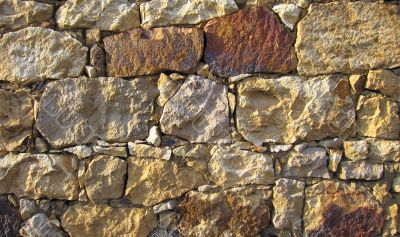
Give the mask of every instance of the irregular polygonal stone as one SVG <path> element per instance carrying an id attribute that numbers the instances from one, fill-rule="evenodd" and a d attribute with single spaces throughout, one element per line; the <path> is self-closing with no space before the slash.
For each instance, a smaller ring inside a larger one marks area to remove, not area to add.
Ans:
<path id="1" fill-rule="evenodd" d="M 343 138 L 355 136 L 355 109 L 349 91 L 349 85 L 346 77 L 340 76 L 324 76 L 305 79 L 294 76 L 286 76 L 274 79 L 254 78 L 249 78 L 240 83 L 238 87 L 238 102 L 236 108 L 237 126 L 238 130 L 243 136 L 247 140 L 257 145 L 261 145 L 265 142 L 275 142 L 287 144 L 293 143 L 298 140 L 304 140 L 309 141 L 320 140 L 326 137 L 339 137 Z"/>
<path id="2" fill-rule="evenodd" d="M 300 8 L 294 4 L 278 4 L 273 7 L 273 11 L 278 14 L 284 24 L 292 30 L 294 30 L 293 29 L 299 18 L 301 13 L 301 8 Z"/>
<path id="3" fill-rule="evenodd" d="M 297 230 L 301 230 L 301 224 L 303 207 L 305 182 L 289 179 L 283 178 L 276 181 L 275 186 L 273 190 L 273 198 L 274 214 L 272 219 L 274 226 L 278 229 Z"/>
<path id="4" fill-rule="evenodd" d="M 183 82 L 184 81 L 177 81 L 170 78 L 166 74 L 162 73 L 159 78 L 157 82 L 157 86 L 160 92 L 160 96 L 157 99 L 157 104 L 161 107 L 163 107 L 168 100 L 178 91 L 181 86 Z"/>
<path id="5" fill-rule="evenodd" d="M 68 232 L 71 237 L 79 237 L 83 236 L 90 237 L 147 237 L 152 230 L 157 226 L 157 216 L 150 210 L 139 208 L 129 208 L 125 207 L 117 208 L 113 208 L 107 205 L 78 205 L 70 206 L 61 219 L 63 228 Z"/>
<path id="6" fill-rule="evenodd" d="M 360 136 L 379 138 L 396 139 L 399 137 L 400 130 L 400 126 L 398 113 L 399 109 L 398 105 L 392 100 L 388 98 L 381 96 L 373 96 L 371 97 L 365 98 L 365 101 L 361 105 L 359 110 L 357 114 L 357 131 Z"/>
<path id="7" fill-rule="evenodd" d="M 23 151 L 24 148 L 26 148 L 23 144 L 26 139 L 31 136 L 32 132 L 33 124 L 33 100 L 30 95 L 28 90 L 8 91 L 0 88 L 0 150 L 11 151 Z"/>
<path id="8" fill-rule="evenodd" d="M 186 73 L 192 73 L 196 72 L 197 64 L 200 60 L 202 56 L 203 46 L 203 33 L 200 29 L 194 28 L 166 27 L 149 30 L 139 29 L 104 38 L 104 45 L 107 55 L 107 68 L 109 76 L 124 77 L 142 75 L 148 75 L 157 74 L 163 71 L 176 71 Z"/>
<path id="9" fill-rule="evenodd" d="M 367 80 L 365 86 L 365 88 L 372 90 L 375 90 L 381 92 L 381 93 L 391 97 L 397 101 L 400 101 L 400 76 L 398 76 L 392 72 L 387 70 L 371 70 L 368 74 Z"/>
<path id="10" fill-rule="evenodd" d="M 22 220 L 17 209 L 11 205 L 10 201 L 0 199 L 0 232 L 3 236 L 7 237 L 11 237 L 18 236 L 18 233 Z"/>
<path id="11" fill-rule="evenodd" d="M 342 157 L 343 153 L 343 151 L 341 150 L 329 149 L 329 162 L 328 169 L 332 172 L 336 172 Z"/>
<path id="12" fill-rule="evenodd" d="M 205 62 L 210 65 L 211 71 L 216 74 L 226 77 L 234 76 L 245 73 L 264 72 L 270 72 L 285 73 L 289 72 L 295 68 L 295 57 L 294 50 L 292 46 L 293 40 L 289 33 L 283 27 L 274 13 L 262 7 L 244 9 L 234 14 L 225 17 L 217 18 L 210 20 L 204 28 L 207 39 L 207 43 L 204 55 Z"/>
<path id="13" fill-rule="evenodd" d="M 49 84 L 41 98 L 38 119 L 36 125 L 37 128 L 51 145 L 56 148 L 94 142 L 100 140 L 116 142 L 125 142 L 129 140 L 144 139 L 148 136 L 148 122 L 153 112 L 153 103 L 158 93 L 155 83 L 150 79 L 141 78 L 129 81 L 117 78 L 98 78 L 94 79 L 84 78 L 76 78 L 57 81 Z"/>
<path id="14" fill-rule="evenodd" d="M 92 155 L 93 153 L 92 147 L 91 149 L 90 147 L 83 145 L 79 145 L 81 146 L 78 146 L 66 148 L 63 150 L 65 151 L 76 155 L 79 159 L 83 159 L 88 157 Z"/>
<path id="15" fill-rule="evenodd" d="M 58 9 L 56 15 L 56 20 L 59 27 L 63 29 L 80 28 L 96 28 L 105 31 L 124 31 L 139 27 L 140 25 L 140 16 L 138 7 L 136 3 L 132 3 L 127 0 L 110 0 L 106 1 L 102 0 L 68 0 L 65 4 Z"/>
<path id="16" fill-rule="evenodd" d="M 229 124 L 229 116 L 228 93 L 227 87 L 210 80 L 196 76 L 189 76 L 188 78 L 173 97 L 166 103 L 160 120 L 161 128 L 164 133 L 173 135 L 184 138 L 192 142 L 223 143 L 227 143 L 231 142 Z"/>
<path id="17" fill-rule="evenodd" d="M 24 225 L 19 232 L 22 237 L 65 237 L 66 235 L 64 232 L 51 222 L 45 214 L 41 213 L 40 213 L 31 217 Z"/>
<path id="18" fill-rule="evenodd" d="M 367 140 L 370 145 L 370 153 L 369 157 L 375 161 L 380 162 L 392 161 L 393 162 L 399 162 L 400 160 L 400 141 L 385 140 L 375 139 L 367 139 Z"/>
<path id="19" fill-rule="evenodd" d="M 21 153 L 17 155 L 8 154 L 0 159 L 0 193 L 13 193 L 19 197 L 25 196 L 36 199 L 44 197 L 52 199 L 60 199 L 73 200 L 77 198 L 78 194 L 78 181 L 77 177 L 78 163 L 77 159 L 73 156 L 50 154 L 33 154 Z"/>
<path id="20" fill-rule="evenodd" d="M 199 173 L 188 167 L 181 166 L 174 162 L 148 158 L 141 159 L 141 158 L 132 157 L 128 159 L 128 179 L 126 191 L 126 195 L 128 199 L 135 204 L 150 206 L 172 198 L 178 197 L 186 192 L 205 184 L 203 176 Z"/>
<path id="21" fill-rule="evenodd" d="M 214 148 L 212 157 L 208 165 L 208 170 L 211 175 L 211 181 L 217 185 L 221 185 L 224 189 L 236 186 L 252 184 L 266 185 L 275 183 L 273 161 L 272 157 L 267 154 L 258 153 L 240 150 L 226 146 L 219 146 Z"/>
<path id="22" fill-rule="evenodd" d="M 343 146 L 344 144 L 344 150 L 346 158 L 350 159 L 351 160 L 360 160 L 365 159 L 368 157 L 369 153 L 369 145 L 366 140 L 362 140 L 358 141 L 344 141 Z"/>
<path id="23" fill-rule="evenodd" d="M 88 196 L 91 200 L 95 200 L 116 199 L 121 198 L 124 193 L 126 170 L 127 172 L 127 161 L 115 157 L 107 156 L 96 156 L 89 164 L 85 177 L 85 183 L 86 191 Z"/>
<path id="24" fill-rule="evenodd" d="M 324 4 L 312 4 L 308 10 L 308 13 L 298 24 L 297 40 L 295 45 L 297 54 L 299 61 L 297 69 L 301 75 L 312 75 L 325 74 L 339 72 L 344 72 L 348 73 L 368 70 L 374 68 L 388 68 L 400 66 L 400 18 L 398 6 L 390 4 L 374 3 L 359 1 L 353 2 L 340 1 Z"/>
<path id="25" fill-rule="evenodd" d="M 107 147 L 99 146 L 93 146 L 93 148 L 94 152 L 98 154 L 102 154 L 110 156 L 127 157 L 128 157 L 128 153 L 126 149 L 126 147 L 111 146 Z"/>
<path id="26" fill-rule="evenodd" d="M 164 26 L 180 24 L 196 24 L 217 17 L 219 17 L 230 14 L 238 10 L 238 8 L 234 0 L 199 0 L 195 1 L 177 0 L 172 1 L 170 0 L 154 0 L 152 1 L 141 4 L 140 10 L 142 21 L 142 25 L 147 28 L 159 26 Z"/>
<path id="27" fill-rule="evenodd" d="M 8 0 L 0 0 L 0 31 L 5 30 L 5 31 L 12 30 L 17 30 L 23 28 L 32 24 L 39 23 L 50 20 L 52 18 L 54 9 L 52 5 L 41 3 L 34 1 Z"/>
<path id="28" fill-rule="evenodd" d="M 155 147 L 150 145 L 142 144 L 137 144 L 130 142 L 129 141 L 128 146 L 130 155 L 134 156 L 138 158 L 153 158 L 166 160 L 170 160 L 172 152 L 172 149 L 169 147 Z"/>
<path id="29" fill-rule="evenodd" d="M 338 178 L 346 180 L 350 179 L 373 180 L 378 180 L 382 178 L 384 169 L 383 164 L 378 164 L 363 160 L 359 161 L 342 161 L 338 170 Z"/>
<path id="30" fill-rule="evenodd" d="M 197 192 L 191 192 L 186 195 L 185 199 L 180 205 L 178 209 L 182 216 L 182 218 L 179 224 L 179 229 L 182 234 L 189 237 L 232 236 L 242 237 L 255 235 L 268 225 L 270 218 L 269 210 L 267 202 L 271 195 L 263 191 L 237 190 L 232 190 L 210 194 L 206 194 Z"/>
<path id="31" fill-rule="evenodd" d="M 80 42 L 65 32 L 59 32 L 39 27 L 29 27 L 19 31 L 4 34 L 0 41 L 0 74 L 0 80 L 10 81 L 14 83 L 26 84 L 34 82 L 42 81 L 46 79 L 60 79 L 68 77 L 78 77 L 83 70 L 86 63 L 87 48 L 83 46 Z"/>
<path id="32" fill-rule="evenodd" d="M 342 182 L 328 181 L 322 181 L 306 189 L 306 198 L 303 217 L 304 219 L 304 228 L 306 236 L 316 237 L 319 236 L 356 236 L 365 237 L 374 236 L 379 233 L 383 225 L 383 209 L 373 196 L 367 191 L 363 189 L 354 189 Z"/>

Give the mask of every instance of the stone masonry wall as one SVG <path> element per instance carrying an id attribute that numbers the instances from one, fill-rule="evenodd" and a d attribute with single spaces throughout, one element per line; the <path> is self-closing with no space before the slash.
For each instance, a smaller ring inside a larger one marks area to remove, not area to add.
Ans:
<path id="1" fill-rule="evenodd" d="M 399 210 L 400 198 L 400 1 L 298 0 L 125 0 L 0 0 L 0 237 L 284 237 L 353 237 L 400 236 Z"/>

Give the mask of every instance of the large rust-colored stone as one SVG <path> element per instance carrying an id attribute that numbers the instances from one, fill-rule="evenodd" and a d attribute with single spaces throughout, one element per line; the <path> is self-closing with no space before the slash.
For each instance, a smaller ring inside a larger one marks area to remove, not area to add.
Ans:
<path id="1" fill-rule="evenodd" d="M 5 237 L 12 237 L 17 236 L 21 221 L 22 221 L 20 216 L 18 212 L 8 201 L 0 199 L 0 236 Z"/>
<path id="2" fill-rule="evenodd" d="M 108 74 L 115 76 L 122 77 L 142 75 L 150 75 L 159 73 L 163 71 L 177 71 L 185 73 L 192 73 L 196 72 L 197 64 L 201 58 L 203 49 L 203 33 L 200 29 L 192 28 L 169 27 L 159 28 L 149 30 L 141 29 L 137 29 L 106 38 L 104 40 L 105 49 L 107 54 L 107 66 Z"/>
<path id="3" fill-rule="evenodd" d="M 267 72 L 286 73 L 295 68 L 295 59 L 294 50 L 292 46 L 293 40 L 291 36 L 280 23 L 278 18 L 270 11 L 263 7 L 255 7 L 242 10 L 234 14 L 220 18 L 216 18 L 208 22 L 204 29 L 207 37 L 207 43 L 205 51 L 204 59 L 214 73 L 225 77 L 229 77 L 245 73 L 262 72 Z"/>

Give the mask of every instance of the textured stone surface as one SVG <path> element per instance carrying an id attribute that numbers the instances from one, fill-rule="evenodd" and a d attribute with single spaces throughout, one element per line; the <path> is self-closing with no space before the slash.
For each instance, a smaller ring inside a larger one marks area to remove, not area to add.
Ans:
<path id="1" fill-rule="evenodd" d="M 125 180 L 127 168 L 127 161 L 115 157 L 107 156 L 97 156 L 89 163 L 88 168 L 86 172 L 85 179 L 85 184 L 86 190 L 88 197 L 92 200 L 115 199 L 121 198 L 124 193 Z"/>
<path id="2" fill-rule="evenodd" d="M 308 14 L 299 22 L 298 27 L 297 38 L 295 46 L 299 61 L 297 69 L 300 74 L 309 75 L 314 75 L 338 72 L 354 72 L 368 70 L 374 68 L 387 68 L 400 66 L 400 16 L 398 13 L 399 7 L 395 5 L 378 3 L 372 3 L 360 1 L 354 2 L 340 1 L 326 4 L 312 4 L 308 10 Z"/>
<path id="3" fill-rule="evenodd" d="M 232 187 L 253 184 L 266 185 L 275 183 L 273 163 L 272 157 L 266 154 L 252 152 L 239 150 L 228 146 L 219 146 L 214 148 L 211 160 L 208 165 L 208 170 L 211 175 L 211 181 L 217 185 L 221 185 L 224 189 Z"/>
<path id="4" fill-rule="evenodd" d="M 362 140 L 360 141 L 346 141 L 343 143 L 345 155 L 346 157 L 347 158 L 351 160 L 360 160 L 365 159 L 368 157 L 369 153 L 369 145 L 366 140 Z"/>
<path id="5" fill-rule="evenodd" d="M 188 167 L 182 166 L 174 162 L 146 158 L 142 159 L 133 157 L 128 159 L 128 179 L 126 193 L 127 198 L 134 203 L 149 206 L 159 203 L 165 200 L 177 197 L 205 183 L 203 176 L 199 173 Z"/>
<path id="6" fill-rule="evenodd" d="M 13 193 L 20 197 L 25 196 L 32 198 L 38 198 L 45 197 L 57 199 L 62 199 L 73 200 L 77 198 L 78 194 L 78 184 L 77 173 L 78 167 L 76 158 L 72 156 L 53 154 L 33 154 L 21 153 L 19 154 L 9 154 L 1 158 L 0 159 L 0 193 Z"/>
<path id="7" fill-rule="evenodd" d="M 304 210 L 304 221 L 305 235 L 310 236 L 360 236 L 364 237 L 373 236 L 379 232 L 383 225 L 383 210 L 381 206 L 369 192 L 365 190 L 357 189 L 352 188 L 342 182 L 328 181 L 323 181 L 306 189 L 306 198 Z"/>
<path id="8" fill-rule="evenodd" d="M 140 6 L 140 10 L 142 21 L 142 25 L 147 28 L 151 27 L 181 24 L 195 24 L 217 17 L 228 15 L 238 10 L 238 8 L 234 0 L 199 0 L 195 1 L 177 0 L 173 1 L 167 0 L 155 0 L 144 3 Z"/>
<path id="9" fill-rule="evenodd" d="M 269 208 L 267 204 L 269 196 L 262 191 L 251 192 L 250 190 L 234 190 L 210 194 L 206 194 L 197 192 L 191 192 L 186 195 L 185 199 L 178 208 L 182 216 L 179 226 L 179 230 L 184 236 L 193 237 L 224 236 L 235 236 L 240 237 L 249 236 L 253 236 L 268 225 L 270 219 Z"/>
<path id="10" fill-rule="evenodd" d="M 275 186 L 273 190 L 273 199 L 274 213 L 272 221 L 276 229 L 301 230 L 301 223 L 303 206 L 304 198 L 304 190 L 305 184 L 304 182 L 290 179 L 283 178 L 276 181 Z"/>
<path id="11" fill-rule="evenodd" d="M 293 29 L 299 18 L 301 13 L 301 8 L 300 8 L 294 4 L 278 4 L 273 7 L 273 11 L 278 14 L 284 24 L 292 30 L 294 30 Z"/>
<path id="12" fill-rule="evenodd" d="M 354 123 L 355 117 L 354 105 L 350 96 L 348 81 L 344 76 L 324 76 L 305 79 L 294 76 L 286 76 L 274 79 L 254 78 L 249 78 L 240 83 L 238 89 L 238 104 L 236 108 L 237 124 L 238 131 L 242 134 L 245 139 L 259 146 L 264 142 L 293 143 L 298 140 L 318 140 L 328 137 L 338 137 L 346 138 L 354 135 L 355 131 Z"/>
<path id="13" fill-rule="evenodd" d="M 400 160 L 400 141 L 383 140 L 379 139 L 369 139 L 367 140 L 370 145 L 370 151 L 369 158 L 375 160 L 373 161 L 384 162 L 388 161 L 399 162 Z"/>
<path id="14" fill-rule="evenodd" d="M 365 86 L 365 88 L 372 90 L 378 91 L 383 94 L 389 96 L 393 98 L 397 101 L 400 101 L 400 76 L 398 76 L 392 72 L 387 70 L 371 70 L 373 71 L 369 71 L 367 79 Z"/>
<path id="15" fill-rule="evenodd" d="M 161 74 L 158 81 L 157 82 L 157 86 L 160 92 L 160 96 L 157 99 L 157 104 L 161 107 L 163 107 L 171 97 L 175 96 L 174 95 L 179 89 L 183 83 L 183 81 L 177 81 L 172 79 L 168 76 L 165 74 Z"/>
<path id="16" fill-rule="evenodd" d="M 24 143 L 27 138 L 31 136 L 33 124 L 33 100 L 28 90 L 8 91 L 0 88 L 0 150 L 11 151 L 21 151 L 25 148 Z"/>
<path id="17" fill-rule="evenodd" d="M 230 77 L 245 73 L 260 72 L 269 72 L 286 73 L 295 68 L 295 59 L 294 50 L 292 46 L 293 39 L 280 23 L 277 17 L 274 13 L 263 7 L 245 9 L 225 17 L 217 18 L 210 20 L 204 28 L 207 39 L 207 43 L 204 54 L 204 61 L 209 64 L 212 72 L 225 77 Z"/>
<path id="18" fill-rule="evenodd" d="M 101 77 L 106 76 L 106 59 L 105 53 L 103 48 L 102 48 L 97 44 L 95 44 L 95 45 L 91 47 L 89 52 L 90 56 L 90 64 L 95 68 L 97 76 Z"/>
<path id="19" fill-rule="evenodd" d="M 68 0 L 64 5 L 57 10 L 56 19 L 58 26 L 63 29 L 80 28 L 95 28 L 106 31 L 124 31 L 139 27 L 140 25 L 140 19 L 139 10 L 136 3 L 132 3 L 127 0 L 110 0 L 106 1 L 102 0 Z"/>
<path id="20" fill-rule="evenodd" d="M 84 68 L 86 61 L 86 53 L 87 49 L 78 41 L 66 33 L 58 32 L 48 29 L 37 27 L 29 27 L 19 31 L 6 34 L 0 39 L 0 71 L 0 80 L 4 80 L 16 83 L 24 84 L 41 81 L 48 79 L 61 79 L 67 77 L 76 77 L 80 75 Z"/>
<path id="21" fill-rule="evenodd" d="M 150 75 L 159 73 L 163 71 L 177 71 L 185 73 L 192 73 L 196 72 L 197 63 L 201 60 L 203 45 L 203 34 L 201 30 L 196 28 L 165 27 L 163 28 L 156 28 L 152 30 L 138 29 L 105 38 L 104 44 L 107 55 L 107 69 L 110 76 L 122 77 L 142 75 Z"/>
<path id="22" fill-rule="evenodd" d="M 158 94 L 156 86 L 152 80 L 141 78 L 129 81 L 116 78 L 98 78 L 94 79 L 82 78 L 59 80 L 49 84 L 41 98 L 38 118 L 36 126 L 49 143 L 56 148 L 93 142 L 99 139 L 104 141 L 121 142 L 134 139 L 145 139 L 148 134 L 148 121 L 153 111 L 153 102 Z"/>
<path id="23" fill-rule="evenodd" d="M 87 205 L 83 206 L 78 204 L 74 206 L 69 207 L 62 217 L 61 220 L 63 228 L 68 232 L 71 237 L 78 237 L 82 236 L 91 237 L 147 237 L 150 232 L 157 226 L 157 218 L 152 211 L 140 208 L 128 208 L 124 207 L 120 208 L 115 208 L 105 205 Z"/>
<path id="24" fill-rule="evenodd" d="M 23 28 L 32 24 L 39 24 L 42 22 L 47 21 L 51 19 L 53 15 L 53 6 L 48 4 L 40 3 L 33 1 L 11 0 L 0 0 L 0 31 L 6 31 L 17 30 Z"/>
<path id="25" fill-rule="evenodd" d="M 351 179 L 374 180 L 378 180 L 383 177 L 384 168 L 382 164 L 377 164 L 367 161 L 361 160 L 363 161 L 342 161 L 338 170 L 338 177 L 341 179 L 346 179 L 344 180 Z"/>
<path id="26" fill-rule="evenodd" d="M 52 223 L 46 215 L 42 213 L 40 213 L 33 216 L 28 220 L 27 221 L 22 228 L 21 227 L 20 234 L 24 237 L 66 237 L 66 234 L 56 226 Z"/>
<path id="27" fill-rule="evenodd" d="M 160 122 L 162 131 L 167 134 L 174 135 L 188 140 L 192 142 L 223 143 L 231 142 L 229 126 L 229 114 L 228 95 L 227 87 L 210 80 L 197 76 L 189 76 L 184 83 L 176 93 L 165 105 Z"/>
<path id="28" fill-rule="evenodd" d="M 12 237 L 17 236 L 20 226 L 20 224 L 22 221 L 17 209 L 11 205 L 9 201 L 0 199 L 0 233 L 5 237 Z"/>
<path id="29" fill-rule="evenodd" d="M 367 137 L 386 138 L 391 139 L 395 139 L 399 137 L 400 129 L 399 118 L 398 114 L 399 108 L 397 104 L 390 99 L 386 98 L 382 96 L 373 96 L 365 99 L 365 100 L 361 105 L 361 107 L 357 114 L 357 131 L 359 135 Z"/>
<path id="30" fill-rule="evenodd" d="M 166 160 L 170 160 L 172 152 L 172 149 L 169 147 L 155 147 L 150 145 L 142 144 L 137 144 L 129 142 L 128 145 L 130 155 L 134 156 L 138 158 L 153 158 Z"/>

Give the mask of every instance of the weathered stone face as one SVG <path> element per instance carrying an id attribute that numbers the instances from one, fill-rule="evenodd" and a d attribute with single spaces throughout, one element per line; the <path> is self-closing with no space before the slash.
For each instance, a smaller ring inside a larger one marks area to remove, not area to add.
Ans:
<path id="1" fill-rule="evenodd" d="M 9 154 L 1 158 L 0 159 L 0 193 L 13 193 L 20 197 L 25 196 L 38 199 L 39 198 L 46 197 L 52 199 L 60 199 L 73 200 L 77 198 L 78 194 L 78 181 L 77 177 L 78 163 L 77 159 L 73 156 L 53 154 L 33 154 L 21 153 L 19 154 Z"/>
<path id="2" fill-rule="evenodd" d="M 142 21 L 142 25 L 147 28 L 159 26 L 164 26 L 180 24 L 195 24 L 217 17 L 228 15 L 238 10 L 238 8 L 234 0 L 208 0 L 192 1 L 180 0 L 176 1 L 162 0 L 154 0 L 141 4 L 140 9 Z"/>
<path id="3" fill-rule="evenodd" d="M 342 182 L 328 181 L 323 181 L 306 189 L 306 200 L 304 210 L 304 221 L 305 233 L 309 236 L 355 236 L 366 237 L 373 236 L 380 231 L 383 225 L 383 210 L 381 206 L 369 192 L 365 190 L 358 190 L 350 187 Z"/>
<path id="4" fill-rule="evenodd" d="M 375 161 L 380 162 L 391 161 L 395 162 L 399 162 L 400 160 L 400 141 L 385 140 L 377 139 L 369 139 L 367 140 L 370 145 L 370 151 L 369 158 Z"/>
<path id="5" fill-rule="evenodd" d="M 210 80 L 197 76 L 189 76 L 188 78 L 172 98 L 165 104 L 160 121 L 161 129 L 164 133 L 173 135 L 184 138 L 192 142 L 223 143 L 227 143 L 231 142 L 229 124 L 229 111 L 227 87 Z"/>
<path id="6" fill-rule="evenodd" d="M 71 237 L 78 237 L 82 236 L 93 237 L 147 237 L 150 232 L 157 226 L 157 217 L 152 211 L 140 208 L 115 208 L 105 205 L 78 205 L 70 206 L 61 219 L 63 228 L 68 232 Z"/>
<path id="7" fill-rule="evenodd" d="M 31 136 L 33 124 L 33 100 L 30 95 L 28 90 L 8 91 L 0 88 L 0 150 L 11 151 L 22 151 L 26 148 L 23 144 L 26 139 Z"/>
<path id="8" fill-rule="evenodd" d="M 19 233 L 24 237 L 40 237 L 38 236 L 48 237 L 52 236 L 57 237 L 66 237 L 66 234 L 50 221 L 45 214 L 41 213 L 40 213 L 33 216 L 28 220 L 24 224 Z"/>
<path id="9" fill-rule="evenodd" d="M 201 174 L 188 167 L 181 166 L 174 162 L 159 160 L 148 158 L 141 159 L 141 158 L 132 157 L 128 159 L 128 179 L 126 193 L 127 198 L 134 203 L 142 205 L 149 206 L 159 203 L 165 200 L 177 197 L 201 185 L 205 184 L 205 180 Z"/>
<path id="10" fill-rule="evenodd" d="M 0 232 L 2 236 L 9 237 L 17 236 L 18 232 L 19 232 L 20 224 L 22 221 L 17 209 L 12 206 L 7 200 L 1 200 L 0 198 Z"/>
<path id="11" fill-rule="evenodd" d="M 152 30 L 138 29 L 105 38 L 104 44 L 107 55 L 107 68 L 109 76 L 124 77 L 142 75 L 150 75 L 159 73 L 163 71 L 176 71 L 186 73 L 195 73 L 197 64 L 201 59 L 203 47 L 203 33 L 200 29 L 194 28 L 166 27 L 164 28 L 156 28 Z"/>
<path id="12" fill-rule="evenodd" d="M 295 68 L 295 59 L 294 50 L 292 46 L 293 41 L 290 35 L 280 23 L 274 13 L 263 7 L 245 9 L 229 16 L 213 19 L 208 22 L 204 29 L 207 37 L 207 43 L 204 54 L 204 61 L 209 64 L 212 72 L 225 77 L 235 76 L 240 74 L 258 72 L 268 72 L 285 73 L 289 72 Z"/>
<path id="13" fill-rule="evenodd" d="M 318 140 L 328 137 L 338 137 L 346 138 L 354 135 L 355 109 L 349 93 L 349 88 L 348 81 L 345 77 L 339 76 L 324 76 L 313 78 L 304 79 L 296 76 L 286 76 L 274 79 L 254 78 L 247 79 L 240 83 L 238 89 L 238 104 L 236 108 L 237 124 L 238 131 L 242 134 L 245 139 L 259 146 L 264 142 L 293 143 L 298 140 Z"/>
<path id="14" fill-rule="evenodd" d="M 67 33 L 58 32 L 48 29 L 37 27 L 29 27 L 19 31 L 6 34 L 0 39 L 0 69 L 0 80 L 9 81 L 13 83 L 26 84 L 45 80 L 46 79 L 60 79 L 68 77 L 78 77 L 83 70 L 86 63 L 86 54 L 87 48 Z"/>
<path id="15" fill-rule="evenodd" d="M 382 164 L 378 164 L 371 162 L 363 160 L 361 161 L 342 161 L 339 168 L 338 173 L 338 178 L 346 180 L 350 179 L 371 180 L 378 180 L 382 178 L 384 170 L 384 168 Z"/>
<path id="16" fill-rule="evenodd" d="M 371 70 L 373 71 L 369 71 L 367 79 L 365 86 L 365 88 L 378 91 L 392 98 L 397 101 L 400 101 L 400 76 L 398 76 L 392 72 L 387 70 Z"/>
<path id="17" fill-rule="evenodd" d="M 369 145 L 366 140 L 361 140 L 359 141 L 346 141 L 343 143 L 344 149 L 345 157 L 351 160 L 362 160 L 368 158 L 369 152 Z"/>
<path id="18" fill-rule="evenodd" d="M 99 139 L 104 141 L 123 142 L 134 139 L 145 139 L 148 134 L 148 122 L 153 112 L 153 107 L 154 101 L 158 93 L 155 83 L 150 79 L 141 78 L 133 80 L 125 80 L 117 78 L 98 78 L 94 79 L 84 78 L 78 78 L 76 79 L 67 79 L 54 82 L 49 84 L 41 98 L 37 123 L 36 127 L 53 147 L 59 148 L 69 146 L 93 142 Z"/>
<path id="19" fill-rule="evenodd" d="M 297 56 L 299 60 L 297 70 L 302 75 L 315 75 L 339 72 L 354 72 L 363 71 L 375 68 L 388 68 L 400 66 L 400 16 L 398 13 L 399 7 L 395 5 L 378 3 L 372 3 L 360 1 L 354 2 L 341 1 L 324 4 L 312 4 L 308 10 L 308 14 L 299 22 L 298 26 L 297 39 L 295 44 Z"/>

